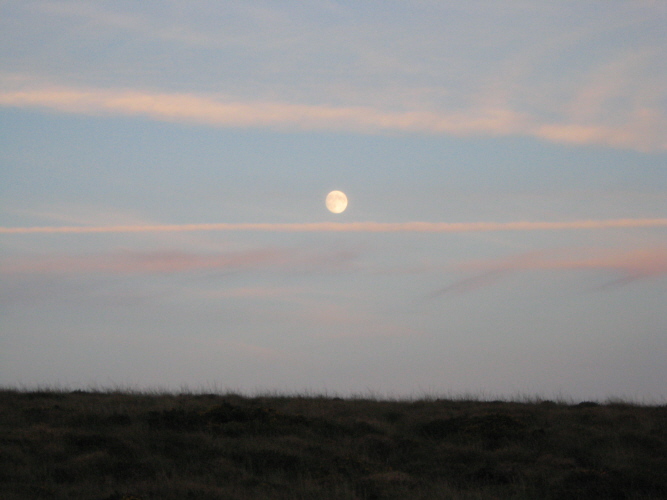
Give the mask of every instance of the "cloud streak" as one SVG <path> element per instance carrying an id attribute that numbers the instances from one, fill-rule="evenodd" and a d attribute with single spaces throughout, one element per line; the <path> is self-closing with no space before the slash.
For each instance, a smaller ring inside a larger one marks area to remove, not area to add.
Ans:
<path id="1" fill-rule="evenodd" d="M 24 108 L 43 108 L 63 112 L 88 115 L 117 115 L 146 117 L 154 120 L 225 127 L 260 127 L 284 130 L 327 130 L 366 133 L 420 133 L 468 136 L 477 134 L 502 136 L 527 135 L 553 142 L 584 144 L 602 144 L 614 147 L 644 150 L 667 150 L 667 141 L 662 133 L 652 133 L 651 130 L 663 130 L 667 126 L 659 115 L 645 111 L 644 115 L 635 117 L 633 123 L 627 125 L 609 126 L 571 122 L 553 123 L 538 120 L 525 113 L 518 112 L 503 104 L 478 107 L 458 112 L 438 111 L 387 111 L 368 106 L 335 106 L 266 101 L 240 101 L 214 95 L 203 95 L 191 93 L 154 93 L 131 90 L 59 87 L 44 87 L 0 92 L 0 106 Z"/>
<path id="2" fill-rule="evenodd" d="M 0 262 L 0 274 L 83 274 L 90 273 L 113 274 L 167 274 L 200 271 L 231 271 L 270 268 L 282 268 L 307 270 L 313 268 L 339 268 L 356 257 L 353 253 L 340 251 L 323 254 L 306 254 L 292 250 L 280 249 L 261 249 L 241 252 L 220 253 L 203 255 L 184 252 L 135 252 L 127 251 L 98 255 L 7 258 Z"/>
<path id="3" fill-rule="evenodd" d="M 357 232 L 382 233 L 411 232 L 437 233 L 488 232 L 513 231 L 587 230 L 618 228 L 634 228 L 667 227 L 667 218 L 644 218 L 640 219 L 625 218 L 605 220 L 582 220 L 547 222 L 520 221 L 516 222 L 470 222 L 458 223 L 436 222 L 411 222 L 393 223 L 371 222 L 326 222 L 304 223 L 214 223 L 192 224 L 134 225 L 99 226 L 53 226 L 31 227 L 0 227 L 0 234 L 76 234 L 99 233 L 140 233 L 163 232 L 219 231 L 309 232 Z"/>
<path id="4" fill-rule="evenodd" d="M 261 266 L 282 265 L 289 261 L 289 256 L 282 252 L 267 250 L 260 250 L 250 252 L 210 255 L 197 255 L 181 252 L 122 252 L 104 255 L 62 256 L 43 258 L 30 258 L 8 259 L 0 265 L 0 270 L 3 274 L 64 273 L 85 273 L 94 272 L 118 274 L 130 274 L 145 273 L 160 274 L 215 269 L 235 269 Z"/>
<path id="5" fill-rule="evenodd" d="M 590 270 L 611 271 L 621 276 L 600 288 L 607 288 L 621 285 L 642 279 L 667 276 L 667 247 L 658 247 L 625 251 L 611 250 L 590 250 L 584 255 L 577 255 L 559 256 L 549 255 L 545 252 L 533 252 L 514 256 L 500 260 L 472 262 L 461 265 L 461 269 L 476 270 L 478 274 L 458 281 L 431 294 L 432 298 L 445 294 L 467 292 L 490 285 L 502 278 L 514 273 L 545 270 L 571 270 L 575 271 Z"/>
<path id="6" fill-rule="evenodd" d="M 515 130 L 520 117 L 509 111 L 491 109 L 473 114 L 457 114 L 447 115 L 430 112 L 387 112 L 364 106 L 341 106 L 313 105 L 263 101 L 238 101 L 194 94 L 160 93 L 94 89 L 56 88 L 0 92 L 0 105 L 15 107 L 37 107 L 72 113 L 96 115 L 122 115 L 143 116 L 158 120 L 232 127 L 266 127 L 305 130 L 317 129 L 348 130 L 371 133 L 383 131 L 395 131 L 468 134 L 478 131 L 500 133 Z"/>

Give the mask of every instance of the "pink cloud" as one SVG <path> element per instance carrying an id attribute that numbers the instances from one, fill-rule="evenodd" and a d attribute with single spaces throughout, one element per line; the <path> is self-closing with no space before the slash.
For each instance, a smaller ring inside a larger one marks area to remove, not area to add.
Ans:
<path id="1" fill-rule="evenodd" d="M 509 222 L 476 222 L 468 223 L 422 222 L 389 223 L 363 222 L 279 223 L 225 223 L 162 225 L 114 226 L 63 226 L 41 227 L 0 227 L 0 234 L 63 233 L 106 233 L 204 231 L 251 231 L 296 232 L 442 232 L 446 233 L 473 232 L 552 230 L 596 229 L 619 228 L 662 227 L 667 226 L 667 218 L 643 219 L 580 220 L 555 222 L 531 222 L 527 221 Z"/>
<path id="2" fill-rule="evenodd" d="M 433 297 L 452 292 L 465 292 L 489 285 L 509 274 L 527 271 L 552 270 L 608 270 L 616 273 L 621 276 L 604 287 L 619 285 L 636 280 L 667 275 L 667 247 L 640 249 L 627 251 L 609 250 L 590 250 L 579 256 L 555 256 L 546 252 L 536 252 L 519 255 L 500 260 L 470 262 L 462 264 L 459 269 L 475 273 L 474 275 L 454 283 L 433 293 Z"/>
<path id="3" fill-rule="evenodd" d="M 112 274 L 167 274 L 183 272 L 207 270 L 232 270 L 277 267 L 301 269 L 338 267 L 355 257 L 350 252 L 341 252 L 314 255 L 285 250 L 267 249 L 231 253 L 204 255 L 181 252 L 119 252 L 100 255 L 29 257 L 8 258 L 0 263 L 0 274 L 85 274 L 89 273 Z"/>
<path id="4" fill-rule="evenodd" d="M 660 127 L 648 127 L 641 123 L 632 128 L 612 127 L 607 127 L 599 125 L 588 125 L 571 123 L 563 124 L 545 124 L 536 128 L 534 135 L 552 142 L 580 144 L 599 144 L 643 151 L 660 150 L 667 150 L 667 141 L 666 137 L 667 125 Z"/>
<path id="5" fill-rule="evenodd" d="M 0 92 L 0 105 L 15 107 L 32 107 L 50 109 L 62 112 L 95 115 L 120 115 L 143 116 L 156 120 L 226 127 L 264 127 L 293 130 L 342 130 L 366 133 L 399 132 L 463 135 L 527 135 L 555 142 L 586 144 L 601 144 L 617 147 L 644 150 L 667 150 L 664 131 L 666 125 L 661 113 L 648 107 L 624 125 L 608 126 L 600 123 L 583 124 L 574 119 L 564 123 L 550 123 L 511 109 L 507 104 L 474 107 L 463 112 L 410 110 L 406 111 L 388 111 L 366 106 L 336 106 L 264 101 L 238 101 L 223 96 L 173 93 L 154 93 L 130 90 L 59 87 L 42 87 Z"/>
<path id="6" fill-rule="evenodd" d="M 469 114 L 442 114 L 424 111 L 388 112 L 365 106 L 345 106 L 311 105 L 264 101 L 252 101 L 244 102 L 192 94 L 154 93 L 125 90 L 83 89 L 53 87 L 49 88 L 0 92 L 0 105 L 19 107 L 40 107 L 65 112 L 96 115 L 115 114 L 145 116 L 158 120 L 207 124 L 217 126 L 242 127 L 271 127 L 309 130 L 314 129 L 349 130 L 370 133 L 386 130 L 439 133 L 457 133 L 464 134 L 477 132 L 504 133 L 518 130 L 518 124 L 525 120 L 521 116 L 509 110 L 499 109 L 481 109 Z"/>

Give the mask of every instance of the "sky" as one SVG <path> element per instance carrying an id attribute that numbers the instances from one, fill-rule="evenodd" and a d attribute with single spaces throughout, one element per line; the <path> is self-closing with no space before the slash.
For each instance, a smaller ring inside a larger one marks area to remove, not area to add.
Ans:
<path id="1" fill-rule="evenodd" d="M 327 394 L 403 398 L 461 396 L 659 402 L 667 401 L 667 129 L 667 3 L 663 1 L 393 0 L 232 1 L 0 0 L 0 387 L 113 388 Z M 345 192 L 349 203 L 343 214 L 329 213 L 323 200 L 332 189 Z"/>

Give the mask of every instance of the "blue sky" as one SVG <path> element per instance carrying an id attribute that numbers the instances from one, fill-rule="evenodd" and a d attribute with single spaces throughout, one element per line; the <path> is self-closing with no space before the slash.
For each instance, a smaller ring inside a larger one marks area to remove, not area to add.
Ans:
<path id="1" fill-rule="evenodd" d="M 667 44 L 665 2 L 402 1 L 222 2 L 29 1 L 0 1 L 0 385 L 116 386 L 358 394 L 410 397 L 468 393 L 502 397 L 529 395 L 583 399 L 623 398 L 664 401 L 667 375 L 662 354 L 667 350 Z M 341 215 L 327 212 L 323 198 L 334 188 L 346 192 L 350 205 Z"/>

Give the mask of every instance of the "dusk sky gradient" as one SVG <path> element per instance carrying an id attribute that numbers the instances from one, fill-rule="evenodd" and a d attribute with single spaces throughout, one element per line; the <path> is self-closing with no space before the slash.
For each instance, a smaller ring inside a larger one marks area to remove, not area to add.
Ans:
<path id="1" fill-rule="evenodd" d="M 493 398 L 528 396 L 590 400 L 613 398 L 665 402 L 667 391 L 667 1 L 334 1 L 92 1 L 0 0 L 0 386 L 110 387 L 379 395 L 393 398 L 473 394 Z M 329 213 L 323 201 L 332 189 L 345 192 L 350 203 L 342 214 Z"/>

